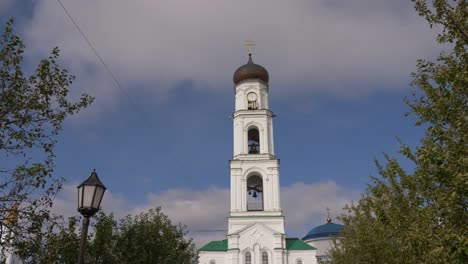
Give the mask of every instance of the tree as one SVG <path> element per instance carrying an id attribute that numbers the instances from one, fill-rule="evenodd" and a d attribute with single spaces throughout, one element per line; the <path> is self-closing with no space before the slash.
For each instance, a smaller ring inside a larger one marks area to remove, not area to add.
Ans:
<path id="1" fill-rule="evenodd" d="M 133 216 L 129 215 L 120 220 L 118 226 L 111 215 L 100 214 L 96 226 L 95 237 L 90 244 L 91 262 L 96 263 L 156 263 L 160 264 L 185 263 L 192 263 L 194 256 L 194 245 L 191 239 L 185 239 L 186 232 L 183 226 L 173 224 L 168 217 L 162 213 L 159 207 Z"/>
<path id="2" fill-rule="evenodd" d="M 90 263 L 111 264 L 142 263 L 149 264 L 153 263 L 158 264 L 191 263 L 195 256 L 194 251 L 194 245 L 191 239 L 185 238 L 186 232 L 184 227 L 180 225 L 174 225 L 167 216 L 162 213 L 160 207 L 135 215 L 129 215 L 117 221 L 112 214 L 98 213 L 94 218 L 91 232 L 88 237 L 86 257 Z M 78 218 L 70 218 L 68 226 L 59 228 L 59 232 L 51 232 L 46 236 L 39 237 L 35 240 L 22 244 L 24 254 L 20 256 L 28 263 L 51 263 L 72 264 L 76 262 L 79 248 L 79 240 L 76 223 Z"/>
<path id="3" fill-rule="evenodd" d="M 415 165 L 411 173 L 404 170 L 396 158 L 385 155 L 385 164 L 376 161 L 379 177 L 373 177 L 365 193 L 357 203 L 347 206 L 348 214 L 340 216 L 345 228 L 340 241 L 335 243 L 335 248 L 331 252 L 333 263 L 468 263 L 468 154 L 468 127 L 467 123 L 468 87 L 468 57 L 467 53 L 468 41 L 468 4 L 464 1 L 432 0 L 434 1 L 414 0 L 417 13 L 426 19 L 431 27 L 439 27 L 442 31 L 437 37 L 438 42 L 450 48 L 450 52 L 441 52 L 436 62 L 419 60 L 412 84 L 416 89 L 406 101 L 410 108 L 409 114 L 417 117 L 416 126 L 424 126 L 425 134 L 419 146 L 414 149 L 402 143 L 400 152 Z"/>
<path id="4" fill-rule="evenodd" d="M 13 33 L 13 20 L 9 20 L 6 25 L 0 40 L 0 189 L 0 224 L 2 222 L 3 238 L 0 243 L 2 249 L 9 248 L 12 241 L 19 241 L 32 235 L 42 232 L 42 222 L 49 220 L 49 209 L 56 193 L 60 190 L 63 179 L 53 175 L 54 163 L 54 149 L 65 118 L 88 106 L 94 99 L 85 93 L 76 103 L 68 100 L 69 88 L 75 78 L 58 65 L 59 49 L 55 47 L 48 58 L 41 60 L 31 74 L 27 74 L 23 68 L 27 68 L 23 60 L 25 46 L 20 38 Z"/>
<path id="5" fill-rule="evenodd" d="M 70 217 L 67 224 L 61 217 L 57 217 L 54 221 L 47 221 L 43 226 L 44 232 L 38 233 L 26 240 L 20 241 L 14 245 L 18 249 L 16 253 L 23 263 L 29 263 L 48 264 L 52 263 L 71 264 L 76 263 L 78 256 L 78 250 L 80 245 L 80 241 L 78 225 L 80 218 L 78 217 Z"/>
<path id="6" fill-rule="evenodd" d="M 96 221 L 93 226 L 94 230 L 93 239 L 89 241 L 89 245 L 88 249 L 90 261 L 92 263 L 110 264 L 117 263 L 121 263 L 118 258 L 117 251 L 117 242 L 120 238 L 118 226 L 117 222 L 114 218 L 114 215 L 112 214 L 107 215 L 101 211 L 96 217 Z"/>

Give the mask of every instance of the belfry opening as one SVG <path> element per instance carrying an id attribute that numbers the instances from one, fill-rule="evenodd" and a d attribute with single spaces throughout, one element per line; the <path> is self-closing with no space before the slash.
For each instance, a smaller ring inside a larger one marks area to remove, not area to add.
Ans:
<path id="1" fill-rule="evenodd" d="M 253 127 L 248 130 L 248 153 L 251 154 L 256 154 L 260 153 L 260 149 L 259 132 L 257 128 Z"/>
<path id="2" fill-rule="evenodd" d="M 263 211 L 264 207 L 263 204 L 263 182 L 262 177 L 261 177 L 257 175 L 253 175 L 247 178 L 247 210 L 250 211 Z"/>

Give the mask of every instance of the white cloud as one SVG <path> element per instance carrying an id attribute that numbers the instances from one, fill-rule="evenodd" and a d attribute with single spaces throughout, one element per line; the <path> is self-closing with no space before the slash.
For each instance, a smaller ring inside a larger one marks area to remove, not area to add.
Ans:
<path id="1" fill-rule="evenodd" d="M 170 216 L 174 222 L 181 222 L 185 224 L 191 229 L 198 230 L 221 229 L 226 227 L 229 204 L 229 190 L 215 187 L 211 187 L 207 189 L 198 191 L 186 189 L 173 189 L 157 194 L 149 193 L 145 204 L 138 206 L 133 210 L 134 212 L 143 211 L 156 206 L 161 206 L 164 213 Z"/>
<path id="2" fill-rule="evenodd" d="M 302 237 L 312 228 L 325 223 L 327 215 L 327 208 L 330 208 L 330 215 L 334 222 L 338 222 L 336 217 L 344 213 L 343 208 L 346 204 L 350 204 L 351 201 L 359 198 L 359 193 L 355 190 L 348 189 L 342 186 L 337 185 L 334 181 L 328 181 L 314 184 L 296 183 L 282 188 L 282 205 L 284 209 L 286 217 L 287 228 L 292 235 Z"/>
<path id="3" fill-rule="evenodd" d="M 68 183 L 63 185 L 63 188 L 55 200 L 51 211 L 55 214 L 60 215 L 67 217 L 79 215 L 77 211 L 78 202 L 77 199 L 77 187 L 80 183 Z M 128 210 L 129 204 L 125 197 L 119 194 L 113 194 L 110 190 L 106 190 L 101 206 L 105 208 L 106 212 L 114 212 L 117 217 L 121 217 L 128 214 Z"/>
<path id="4" fill-rule="evenodd" d="M 163 212 L 175 223 L 181 223 L 187 226 L 189 236 L 193 237 L 198 248 L 208 241 L 224 239 L 227 231 L 209 232 L 202 230 L 226 230 L 229 207 L 229 189 L 213 187 L 202 190 L 178 189 L 171 189 L 158 194 L 148 193 L 146 201 L 140 204 L 133 204 L 129 202 L 127 197 L 106 192 L 102 206 L 106 212 L 114 212 L 117 217 L 141 212 L 161 205 Z M 289 235 L 302 237 L 306 234 L 307 230 L 314 226 L 325 223 L 326 213 L 326 207 L 331 208 L 332 216 L 342 213 L 342 207 L 356 197 L 356 193 L 340 186 L 330 180 L 329 182 L 312 184 L 296 183 L 282 188 L 282 206 L 286 216 L 286 227 Z M 66 185 L 62 193 L 56 200 L 54 205 L 55 211 L 65 215 L 76 215 L 76 185 Z"/>
<path id="5" fill-rule="evenodd" d="M 129 92 L 142 87 L 141 83 L 152 83 L 148 92 L 162 96 L 180 79 L 192 79 L 200 88 L 229 89 L 233 86 L 231 80 L 235 68 L 247 61 L 242 41 L 251 37 L 258 43 L 253 60 L 267 67 L 270 72 L 272 87 L 289 87 L 278 93 L 301 94 L 317 91 L 344 96 L 357 96 L 381 89 L 388 89 L 407 80 L 417 58 L 431 56 L 435 53 L 432 35 L 424 21 L 416 15 L 410 1 L 362 0 L 304 0 L 296 1 L 264 0 L 260 1 L 168 0 L 149 0 L 131 1 L 123 0 L 101 1 L 85 0 L 79 1 L 61 0 L 97 50 Z M 83 89 L 115 103 L 114 97 L 122 97 L 122 93 L 109 82 L 102 85 L 102 80 L 110 78 L 56 0 L 45 0 L 36 3 L 33 17 L 25 31 L 28 42 L 42 53 L 48 52 L 52 46 L 62 47 L 64 59 L 78 77 L 90 82 Z M 92 108 L 102 107 L 97 104 Z"/>

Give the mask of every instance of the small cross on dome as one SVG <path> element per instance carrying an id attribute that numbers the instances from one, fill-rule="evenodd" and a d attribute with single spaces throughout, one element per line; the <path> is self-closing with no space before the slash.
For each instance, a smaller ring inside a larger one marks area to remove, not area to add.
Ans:
<path id="1" fill-rule="evenodd" d="M 247 48 L 248 54 L 251 55 L 253 50 L 253 49 L 256 45 L 254 41 L 250 39 L 249 39 L 245 41 L 245 45 Z"/>
<path id="2" fill-rule="evenodd" d="M 327 209 L 327 217 L 326 221 L 329 223 L 331 223 L 332 219 L 330 217 L 330 210 L 327 206 L 326 211 Z"/>

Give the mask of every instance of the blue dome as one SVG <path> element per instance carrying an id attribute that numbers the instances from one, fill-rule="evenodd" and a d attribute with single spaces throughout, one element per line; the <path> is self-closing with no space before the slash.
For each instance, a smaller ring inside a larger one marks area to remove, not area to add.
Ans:
<path id="1" fill-rule="evenodd" d="M 328 237 L 340 235 L 338 234 L 343 230 L 344 226 L 339 224 L 335 224 L 330 222 L 323 225 L 318 226 L 314 228 L 303 238 L 301 239 L 304 241 L 311 239 Z"/>

